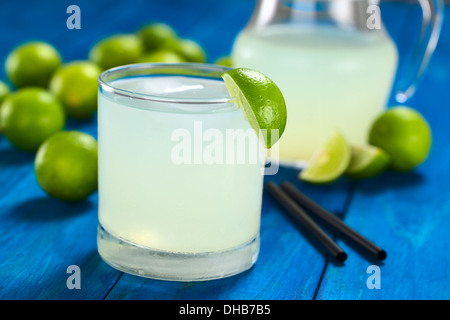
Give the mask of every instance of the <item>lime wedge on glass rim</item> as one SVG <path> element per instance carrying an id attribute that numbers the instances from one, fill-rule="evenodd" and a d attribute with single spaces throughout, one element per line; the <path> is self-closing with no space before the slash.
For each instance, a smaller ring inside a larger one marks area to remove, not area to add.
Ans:
<path id="1" fill-rule="evenodd" d="M 299 175 L 299 179 L 309 182 L 319 184 L 332 182 L 339 178 L 346 170 L 350 162 L 351 156 L 351 147 L 341 132 L 337 130 L 335 130 L 326 141 L 314 154 L 308 163 L 306 168 L 301 171 Z"/>
<path id="2" fill-rule="evenodd" d="M 244 68 L 237 68 L 225 72 L 222 77 L 229 92 L 232 97 L 236 98 L 236 104 L 242 109 L 252 128 L 263 141 L 268 150 L 278 141 L 285 129 L 287 118 L 286 104 L 283 96 L 280 90 L 272 80 L 263 74 L 255 70 Z"/>
<path id="3" fill-rule="evenodd" d="M 351 159 L 348 167 L 345 173 L 352 178 L 357 179 L 362 179 L 372 177 L 379 174 L 384 171 L 387 167 L 390 161 L 390 156 L 383 150 L 377 147 L 368 145 L 366 146 L 353 146 Z"/>

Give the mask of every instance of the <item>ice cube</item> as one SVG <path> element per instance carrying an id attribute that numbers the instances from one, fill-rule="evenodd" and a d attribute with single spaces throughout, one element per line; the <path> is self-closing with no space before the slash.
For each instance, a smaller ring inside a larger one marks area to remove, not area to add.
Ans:
<path id="1" fill-rule="evenodd" d="M 161 77 L 139 77 L 123 79 L 114 81 L 114 86 L 135 93 L 160 96 L 164 96 L 170 98 L 203 99 L 212 98 L 227 98 L 229 95 L 223 81 L 209 79 L 195 78 L 179 76 L 163 76 Z"/>

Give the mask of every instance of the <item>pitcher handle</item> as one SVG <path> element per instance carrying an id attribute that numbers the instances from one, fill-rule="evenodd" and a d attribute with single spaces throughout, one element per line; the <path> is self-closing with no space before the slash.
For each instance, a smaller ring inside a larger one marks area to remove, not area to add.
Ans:
<path id="1" fill-rule="evenodd" d="M 422 22 L 420 36 L 414 47 L 409 65 L 412 65 L 412 68 L 407 68 L 408 70 L 405 76 L 401 78 L 395 92 L 395 98 L 398 103 L 403 103 L 409 99 L 413 95 L 422 76 L 436 47 L 439 38 L 443 17 L 444 5 L 442 0 L 418 0 L 422 10 Z"/>

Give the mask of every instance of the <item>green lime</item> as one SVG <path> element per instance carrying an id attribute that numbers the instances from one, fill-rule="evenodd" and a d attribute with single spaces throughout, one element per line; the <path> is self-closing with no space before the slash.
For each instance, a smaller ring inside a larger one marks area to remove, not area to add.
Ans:
<path id="1" fill-rule="evenodd" d="M 335 130 L 327 140 L 314 154 L 308 163 L 307 167 L 299 173 L 299 177 L 300 179 L 308 182 L 320 184 L 321 183 L 327 183 L 332 182 L 339 178 L 345 171 L 350 163 L 351 155 L 351 148 L 346 139 L 340 131 Z"/>
<path id="2" fill-rule="evenodd" d="M 6 98 L 0 110 L 0 128 L 7 138 L 17 147 L 21 149 L 33 151 L 37 150 L 43 141 L 52 134 L 59 131 L 64 127 L 65 121 L 65 115 L 63 107 L 57 97 L 48 91 L 41 88 L 29 87 L 20 89 Z"/>
<path id="3" fill-rule="evenodd" d="M 111 68 L 123 65 L 131 64 L 137 62 L 143 51 L 143 47 L 141 41 L 137 36 L 129 34 L 121 34 L 108 37 L 96 44 L 91 50 L 89 54 L 89 59 L 105 70 Z"/>
<path id="4" fill-rule="evenodd" d="M 10 80 L 16 87 L 31 86 L 35 86 L 46 87 L 54 71 L 61 63 L 61 57 L 57 50 L 49 44 L 44 42 L 31 42 L 22 45 L 13 50 L 8 56 L 5 63 L 6 72 Z"/>
<path id="5" fill-rule="evenodd" d="M 392 169 L 398 171 L 409 171 L 424 161 L 429 153 L 432 141 L 430 127 L 426 121 L 417 111 L 405 106 L 397 106 L 388 110 L 376 119 L 371 128 L 369 136 L 369 143 L 373 145 L 381 148 L 387 152 L 391 158 L 389 166 Z"/>
<path id="6" fill-rule="evenodd" d="M 206 54 L 202 47 L 196 42 L 192 40 L 186 39 L 179 41 L 179 47 L 177 51 L 178 51 L 181 56 L 185 58 L 185 60 L 189 62 L 193 62 L 202 63 L 206 61 Z"/>
<path id="7" fill-rule="evenodd" d="M 346 171 L 346 174 L 351 177 L 357 179 L 362 179 L 372 177 L 377 175 L 384 171 L 389 163 L 390 159 L 389 155 L 384 151 L 378 147 L 372 146 L 366 145 L 368 146 L 352 146 L 352 154 L 351 158 L 350 163 Z"/>
<path id="8" fill-rule="evenodd" d="M 214 62 L 214 63 L 218 65 L 229 67 L 233 67 L 232 60 L 231 56 L 224 56 L 219 58 Z"/>
<path id="9" fill-rule="evenodd" d="M 59 68 L 54 74 L 49 85 L 50 89 L 61 101 L 66 111 L 67 115 L 80 119 L 86 119 L 90 117 L 97 108 L 97 92 L 98 90 L 97 79 L 101 72 L 101 69 L 94 63 L 87 61 L 78 61 L 70 63 Z"/>
<path id="10" fill-rule="evenodd" d="M 273 81 L 263 74 L 255 70 L 244 68 L 237 68 L 225 72 L 222 76 L 226 86 L 231 96 L 236 98 L 237 105 L 242 109 L 250 124 L 257 134 L 264 139 L 265 145 L 269 148 L 276 143 L 283 133 L 286 125 L 287 115 L 285 100 L 280 90 Z M 272 136 L 274 130 L 278 131 L 276 135 Z"/>
<path id="11" fill-rule="evenodd" d="M 4 82 L 0 81 L 0 107 L 1 105 L 7 96 L 10 92 L 10 90 L 9 88 Z"/>
<path id="12" fill-rule="evenodd" d="M 143 63 L 161 62 L 170 63 L 178 63 L 187 62 L 180 55 L 175 52 L 172 51 L 167 49 L 161 49 L 143 55 L 141 58 L 139 58 L 138 62 Z"/>
<path id="13" fill-rule="evenodd" d="M 174 49 L 178 47 L 178 38 L 175 31 L 168 25 L 164 23 L 153 23 L 141 28 L 138 32 L 139 36 L 143 44 L 146 51 L 151 51 L 163 48 Z"/>
<path id="14" fill-rule="evenodd" d="M 37 179 L 40 185 L 48 194 L 59 199 L 69 201 L 76 201 L 81 200 L 88 196 L 97 190 L 98 162 L 98 149 L 97 142 L 91 135 L 76 131 L 61 131 L 51 136 L 42 144 L 37 153 L 35 160 L 35 170 Z"/>

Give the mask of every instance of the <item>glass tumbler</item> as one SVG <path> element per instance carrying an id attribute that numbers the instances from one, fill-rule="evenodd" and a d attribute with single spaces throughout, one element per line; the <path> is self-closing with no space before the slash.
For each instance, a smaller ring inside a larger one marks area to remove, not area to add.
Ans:
<path id="1" fill-rule="evenodd" d="M 239 108 L 232 102 L 221 76 L 228 68 L 204 64 L 138 64 L 109 69 L 99 76 L 98 142 L 99 146 L 99 204 L 98 251 L 104 261 L 116 269 L 136 275 L 158 279 L 188 281 L 216 279 L 236 274 L 248 269 L 256 262 L 259 250 L 259 235 L 265 155 L 257 136 Z"/>

